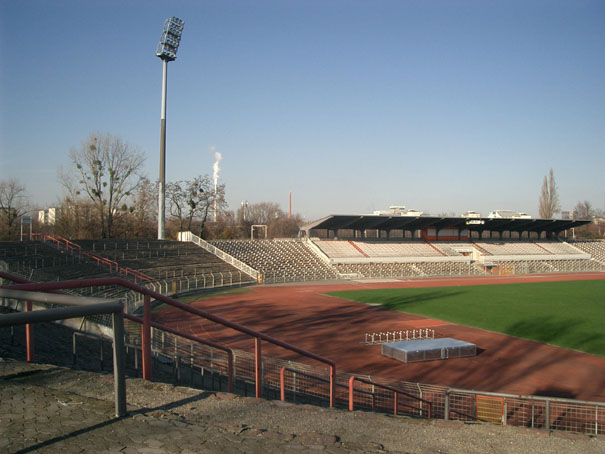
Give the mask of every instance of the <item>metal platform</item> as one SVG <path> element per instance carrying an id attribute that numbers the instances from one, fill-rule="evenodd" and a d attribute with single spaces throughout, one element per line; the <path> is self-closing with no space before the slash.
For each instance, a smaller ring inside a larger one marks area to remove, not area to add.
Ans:
<path id="1" fill-rule="evenodd" d="M 476 345 L 471 343 L 451 338 L 440 338 L 436 339 L 429 339 L 406 341 L 381 344 L 381 351 L 382 355 L 388 357 L 407 363 L 414 362 L 476 356 Z"/>

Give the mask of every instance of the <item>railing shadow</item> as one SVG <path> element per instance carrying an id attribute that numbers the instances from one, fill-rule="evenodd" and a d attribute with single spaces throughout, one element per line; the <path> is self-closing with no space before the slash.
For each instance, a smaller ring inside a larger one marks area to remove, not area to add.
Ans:
<path id="1" fill-rule="evenodd" d="M 16 454 L 24 454 L 33 452 L 37 452 L 42 449 L 63 441 L 73 438 L 107 427 L 138 415 L 144 415 L 148 413 L 161 410 L 165 411 L 173 409 L 183 405 L 201 401 L 215 394 L 211 392 L 204 391 L 197 395 L 153 407 L 142 407 L 136 410 L 129 412 L 123 416 L 119 417 L 114 417 L 105 421 L 58 436 L 52 438 L 20 450 L 16 451 Z"/>

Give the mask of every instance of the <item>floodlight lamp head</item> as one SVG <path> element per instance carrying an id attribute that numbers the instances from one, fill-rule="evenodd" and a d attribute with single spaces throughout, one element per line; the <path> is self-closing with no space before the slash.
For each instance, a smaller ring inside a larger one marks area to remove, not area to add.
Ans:
<path id="1" fill-rule="evenodd" d="M 161 38 L 156 51 L 156 55 L 163 60 L 172 61 L 176 59 L 176 55 L 182 34 L 184 23 L 180 18 L 172 17 L 165 21 Z"/>

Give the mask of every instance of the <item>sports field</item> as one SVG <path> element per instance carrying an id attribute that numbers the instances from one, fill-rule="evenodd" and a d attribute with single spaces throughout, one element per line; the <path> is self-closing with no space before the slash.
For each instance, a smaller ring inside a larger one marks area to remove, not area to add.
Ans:
<path id="1" fill-rule="evenodd" d="M 553 282 L 427 288 L 398 288 L 329 292 L 331 296 L 374 305 L 380 305 L 386 308 L 437 319 L 585 352 L 605 356 L 605 280 Z"/>

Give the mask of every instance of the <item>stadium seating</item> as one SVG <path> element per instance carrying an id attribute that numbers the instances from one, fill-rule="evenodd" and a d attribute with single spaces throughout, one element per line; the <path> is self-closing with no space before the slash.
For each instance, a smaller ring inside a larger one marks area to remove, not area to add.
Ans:
<path id="1" fill-rule="evenodd" d="M 363 257 L 374 258 L 397 257 L 436 257 L 448 255 L 424 241 L 369 241 L 323 240 L 316 239 L 312 241 L 331 259 L 346 258 L 358 258 Z"/>
<path id="2" fill-rule="evenodd" d="M 596 260 L 605 265 L 605 240 L 586 240 L 584 241 L 569 241 L 570 245 L 580 250 L 589 254 Z"/>
<path id="3" fill-rule="evenodd" d="M 565 255 L 582 254 L 583 251 L 565 242 L 551 241 L 536 241 L 535 244 L 552 254 L 559 255 Z"/>
<path id="4" fill-rule="evenodd" d="M 468 262 L 417 262 L 397 263 L 394 262 L 390 263 L 343 263 L 335 264 L 336 269 L 343 275 L 355 275 L 360 278 L 393 278 L 445 276 L 464 276 L 481 275 L 485 273 L 477 266 Z"/>
<path id="5" fill-rule="evenodd" d="M 507 275 L 541 274 L 544 273 L 563 273 L 582 272 L 605 271 L 605 266 L 599 262 L 593 259 L 589 260 L 584 259 L 572 260 L 522 260 L 516 261 L 494 262 L 491 264 L 498 267 L 498 274 Z"/>
<path id="6" fill-rule="evenodd" d="M 330 240 L 315 240 L 314 242 L 328 257 L 333 258 L 347 258 L 364 257 L 361 251 L 354 247 L 352 242 L 348 241 Z"/>
<path id="7" fill-rule="evenodd" d="M 427 243 L 419 241 L 399 242 L 366 241 L 364 242 L 356 241 L 355 244 L 370 257 L 436 257 L 445 255 Z"/>
<path id="8" fill-rule="evenodd" d="M 258 271 L 263 273 L 265 282 L 286 282 L 331 279 L 337 279 L 338 275 L 334 268 L 327 264 L 308 247 L 303 240 L 293 239 L 277 239 L 275 240 L 223 240 L 209 242 L 214 246 L 250 266 Z"/>
<path id="9" fill-rule="evenodd" d="M 155 279 L 171 279 L 180 277 L 193 276 L 214 273 L 240 273 L 234 267 L 226 263 L 214 255 L 190 243 L 162 240 L 123 240 L 89 241 L 76 241 L 84 250 L 117 262 L 122 266 L 129 267 L 145 274 Z"/>
<path id="10" fill-rule="evenodd" d="M 275 240 L 228 240 L 210 242 L 216 247 L 261 272 L 265 283 L 305 281 L 344 278 L 388 278 L 490 274 L 519 274 L 594 271 L 605 271 L 605 241 L 498 241 L 486 240 L 464 241 L 380 240 L 323 240 L 279 239 Z M 120 267 L 134 269 L 156 280 L 150 286 L 161 293 L 172 294 L 200 288 L 238 285 L 255 282 L 253 278 L 193 243 L 155 240 L 117 240 L 77 241 L 83 251 L 117 262 Z M 95 278 L 118 275 L 127 279 L 131 278 L 87 257 L 83 254 L 58 249 L 53 244 L 34 241 L 0 243 L 0 267 L 31 280 L 41 281 Z M 95 296 L 114 296 L 110 287 Z"/>

